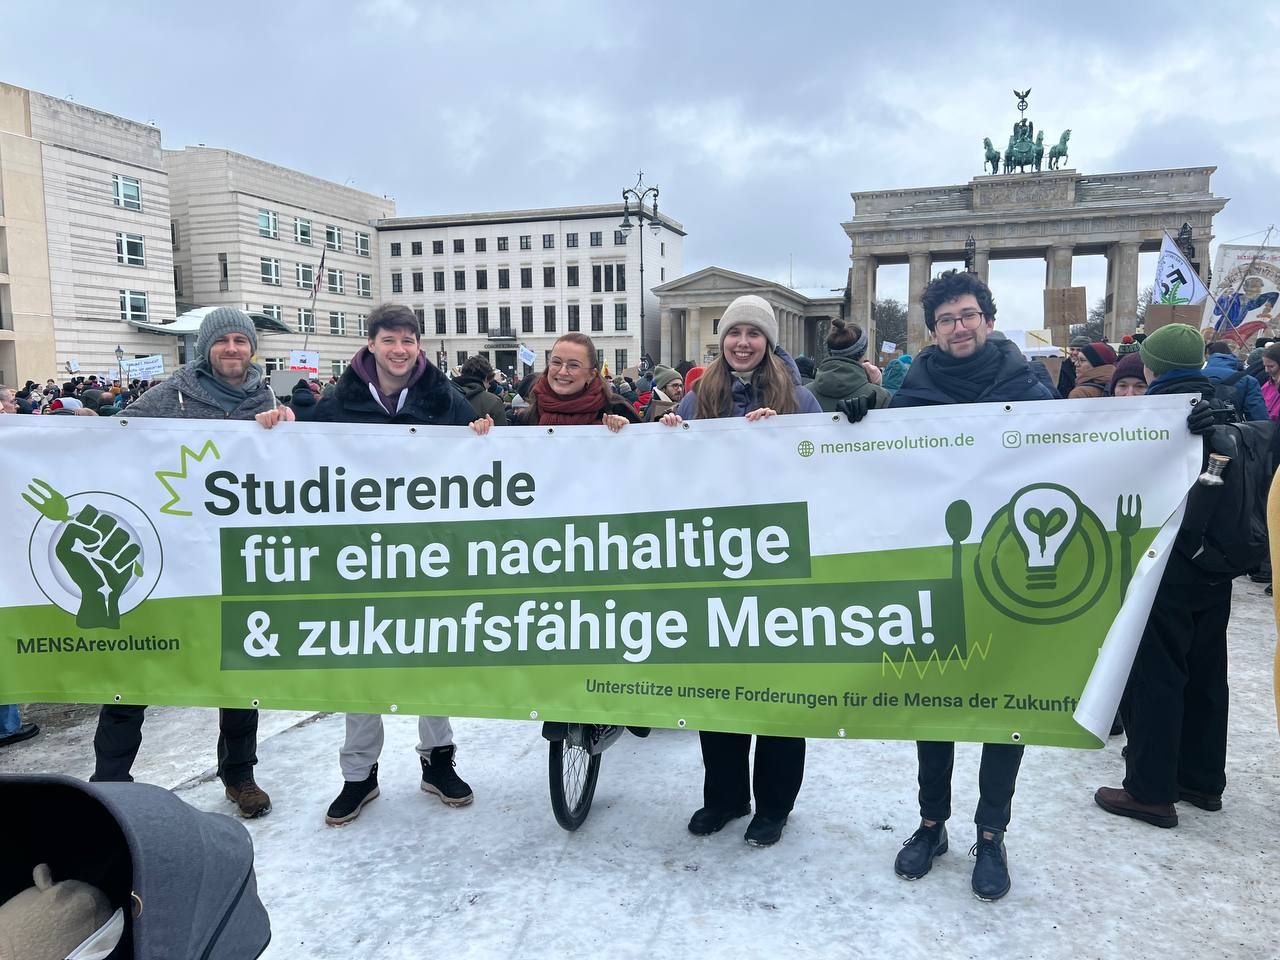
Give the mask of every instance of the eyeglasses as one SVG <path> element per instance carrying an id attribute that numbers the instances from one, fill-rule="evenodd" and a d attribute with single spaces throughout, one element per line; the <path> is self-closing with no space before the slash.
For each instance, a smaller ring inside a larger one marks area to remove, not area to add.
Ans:
<path id="1" fill-rule="evenodd" d="M 966 310 L 957 315 L 944 315 L 935 318 L 935 329 L 944 333 L 950 333 L 959 323 L 965 329 L 973 330 L 977 328 L 985 315 L 982 311 L 974 310 Z"/>
<path id="2" fill-rule="evenodd" d="M 571 375 L 575 375 L 585 369 L 585 365 L 575 360 L 565 361 L 556 357 L 552 357 L 548 362 L 548 368 L 554 370 L 563 369 Z"/>

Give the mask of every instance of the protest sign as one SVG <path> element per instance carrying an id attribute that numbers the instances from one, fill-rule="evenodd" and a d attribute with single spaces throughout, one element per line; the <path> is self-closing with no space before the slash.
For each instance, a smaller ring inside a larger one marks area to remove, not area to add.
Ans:
<path id="1" fill-rule="evenodd" d="M 123 360 L 121 366 L 127 379 L 136 379 L 149 380 L 164 376 L 164 359 L 162 355 L 151 355 L 145 357 Z"/>

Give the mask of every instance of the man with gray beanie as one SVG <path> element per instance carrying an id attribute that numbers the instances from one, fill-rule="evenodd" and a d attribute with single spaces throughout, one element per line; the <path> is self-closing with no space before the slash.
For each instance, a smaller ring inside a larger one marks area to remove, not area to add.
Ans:
<path id="1" fill-rule="evenodd" d="M 259 413 L 276 405 L 261 368 L 251 360 L 258 343 L 252 319 L 240 309 L 220 306 L 204 317 L 196 343 L 194 360 L 178 369 L 171 378 L 150 388 L 128 408 L 128 417 L 252 420 Z M 241 817 L 254 818 L 270 812 L 270 798 L 255 782 L 257 710 L 225 708 L 220 711 L 217 751 L 219 776 L 224 785 L 227 798 L 235 804 Z M 95 765 L 94 781 L 131 781 L 131 765 L 141 745 L 145 705 L 110 704 L 102 706 L 94 739 Z"/>

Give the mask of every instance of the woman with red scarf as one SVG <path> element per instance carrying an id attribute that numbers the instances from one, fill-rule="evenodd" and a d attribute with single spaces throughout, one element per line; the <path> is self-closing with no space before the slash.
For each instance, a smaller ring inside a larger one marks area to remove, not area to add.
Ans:
<path id="1" fill-rule="evenodd" d="M 640 417 L 631 404 L 615 393 L 601 376 L 597 363 L 598 354 L 591 338 L 581 333 L 566 333 L 553 344 L 547 367 L 534 383 L 529 396 L 529 404 L 519 422 L 530 426 L 552 426 L 602 423 L 615 434 L 629 423 L 640 422 Z"/>

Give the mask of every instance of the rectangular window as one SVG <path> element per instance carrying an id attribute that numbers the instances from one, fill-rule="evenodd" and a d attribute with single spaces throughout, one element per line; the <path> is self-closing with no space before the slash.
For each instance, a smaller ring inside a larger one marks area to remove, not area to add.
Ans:
<path id="1" fill-rule="evenodd" d="M 554 249 L 555 234 L 542 234 L 542 243 L 543 249 Z"/>
<path id="2" fill-rule="evenodd" d="M 497 239 L 497 249 L 501 252 L 509 251 L 509 238 L 506 236 L 499 236 Z"/>
<path id="3" fill-rule="evenodd" d="M 446 324 L 446 310 L 443 308 L 435 308 L 434 314 L 435 320 L 435 335 L 442 336 L 447 333 Z"/>
<path id="4" fill-rule="evenodd" d="M 116 255 L 118 263 L 133 266 L 145 266 L 144 236 L 135 234 L 116 233 Z"/>
<path id="5" fill-rule="evenodd" d="M 174 250 L 180 250 L 180 231 L 178 223 L 175 221 L 171 221 L 171 244 Z"/>
<path id="6" fill-rule="evenodd" d="M 275 258 L 264 258 L 260 259 L 261 280 L 265 284 L 281 286 L 280 261 Z"/>
<path id="7" fill-rule="evenodd" d="M 361 337 L 367 338 L 368 334 L 368 323 L 367 314 L 356 314 L 357 335 Z"/>
<path id="8" fill-rule="evenodd" d="M 419 334 L 425 334 L 425 308 L 414 308 L 413 312 L 417 321 L 417 326 Z"/>
<path id="9" fill-rule="evenodd" d="M 660 282 L 665 282 L 665 267 L 660 267 Z"/>
<path id="10" fill-rule="evenodd" d="M 411 244 L 411 255 L 416 256 L 421 256 L 423 253 L 423 243 L 420 241 L 413 241 Z"/>
<path id="11" fill-rule="evenodd" d="M 624 293 L 626 289 L 625 268 L 625 264 L 616 264 L 616 290 Z"/>
<path id="12" fill-rule="evenodd" d="M 627 304 L 624 302 L 618 302 L 614 304 L 615 320 L 615 331 L 625 331 L 627 328 Z"/>
<path id="13" fill-rule="evenodd" d="M 520 270 L 521 289 L 527 289 L 532 288 L 532 271 L 531 267 L 522 267 Z"/>
<path id="14" fill-rule="evenodd" d="M 598 293 L 602 291 L 602 267 L 598 264 L 592 265 L 592 292 Z"/>
<path id="15" fill-rule="evenodd" d="M 278 304 L 263 304 L 261 313 L 277 321 L 282 321 L 283 317 L 283 306 Z"/>
<path id="16" fill-rule="evenodd" d="M 549 333 L 556 333 L 556 307 L 553 305 L 544 305 L 544 332 Z"/>
<path id="17" fill-rule="evenodd" d="M 660 255 L 665 257 L 665 242 L 660 242 Z"/>
<path id="18" fill-rule="evenodd" d="M 433 240 L 432 245 L 433 255 L 443 255 L 444 251 L 444 240 Z"/>
<path id="19" fill-rule="evenodd" d="M 455 309 L 455 322 L 457 334 L 467 334 L 467 315 L 465 307 L 460 307 Z"/>
<path id="20" fill-rule="evenodd" d="M 469 356 L 466 350 L 458 350 L 456 353 L 456 357 L 457 365 L 460 366 L 464 364 Z"/>
<path id="21" fill-rule="evenodd" d="M 489 331 L 488 307 L 478 307 L 476 312 L 477 318 L 477 333 L 487 335 Z"/>
<path id="22" fill-rule="evenodd" d="M 466 289 L 465 280 L 465 270 L 454 270 L 454 289 L 457 291 L 462 291 Z"/>
<path id="23" fill-rule="evenodd" d="M 173 267 L 174 273 L 174 281 L 175 295 L 180 298 L 184 295 L 182 272 L 180 266 L 176 265 Z"/>
<path id="24" fill-rule="evenodd" d="M 580 309 L 578 304 L 567 304 L 567 328 L 569 332 L 580 332 Z"/>
<path id="25" fill-rule="evenodd" d="M 333 360 L 331 363 L 331 376 L 341 377 L 345 371 L 345 361 L 339 360 Z"/>
<path id="26" fill-rule="evenodd" d="M 341 336 L 345 336 L 346 330 L 346 322 L 345 313 L 341 312 L 331 311 L 329 314 L 329 331 L 330 335 Z"/>
<path id="27" fill-rule="evenodd" d="M 594 231 L 590 233 L 590 245 L 593 247 L 598 247 L 602 246 L 602 231 Z"/>
<path id="28" fill-rule="evenodd" d="M 498 273 L 498 289 L 510 289 L 510 282 L 509 269 L 505 268 L 499 268 Z"/>
<path id="29" fill-rule="evenodd" d="M 487 270 L 483 269 L 476 269 L 476 290 L 487 290 Z"/>
<path id="30" fill-rule="evenodd" d="M 520 250 L 531 250 L 531 235 L 523 235 L 519 237 L 520 243 Z"/>
<path id="31" fill-rule="evenodd" d="M 578 248 L 578 234 L 576 233 L 567 233 L 565 239 L 565 245 L 569 248 Z"/>
<path id="32" fill-rule="evenodd" d="M 295 274 L 296 286 L 301 289 L 314 289 L 314 267 L 310 264 L 299 263 L 295 265 Z"/>
<path id="33" fill-rule="evenodd" d="M 356 255 L 363 257 L 370 257 L 370 235 L 362 232 L 355 232 Z"/>
<path id="34" fill-rule="evenodd" d="M 314 311 L 309 308 L 298 308 L 298 317 L 297 328 L 299 333 L 315 333 Z"/>
<path id="35" fill-rule="evenodd" d="M 544 267 L 544 288 L 548 288 L 555 287 L 555 267 Z"/>
<path id="36" fill-rule="evenodd" d="M 278 239 L 278 224 L 276 211 L 261 209 L 258 212 L 258 219 L 259 235 L 265 238 L 274 239 Z"/>
<path id="37" fill-rule="evenodd" d="M 402 293 L 403 291 L 402 272 L 391 272 L 391 292 L 394 294 Z"/>
<path id="38" fill-rule="evenodd" d="M 521 312 L 522 333 L 533 333 L 533 306 L 522 306 Z"/>
<path id="39" fill-rule="evenodd" d="M 311 220 L 295 217 L 295 242 L 306 245 L 312 245 L 312 225 Z"/>
<path id="40" fill-rule="evenodd" d="M 514 332 L 511 325 L 510 307 L 499 307 L 499 329 L 498 336 L 509 337 L 514 336 Z"/>
<path id="41" fill-rule="evenodd" d="M 401 257 L 401 243 L 397 242 L 392 242 L 390 245 L 390 257 Z"/>
<path id="42" fill-rule="evenodd" d="M 357 273 L 357 295 L 361 297 L 368 298 L 372 298 L 372 280 L 371 275 L 362 273 Z"/>
<path id="43" fill-rule="evenodd" d="M 464 239 L 458 238 L 453 239 L 453 252 L 459 254 L 465 252 L 465 243 Z"/>
<path id="44" fill-rule="evenodd" d="M 141 210 L 142 205 L 139 179 L 118 175 L 113 175 L 113 199 L 114 205 L 125 209 L 136 210 Z"/>
<path id="45" fill-rule="evenodd" d="M 627 349 L 615 349 L 615 370 L 619 372 L 627 368 L 628 353 Z"/>
<path id="46" fill-rule="evenodd" d="M 591 315 L 591 332 L 602 332 L 604 328 L 603 321 L 603 304 L 598 303 L 594 303 L 590 305 Z"/>
<path id="47" fill-rule="evenodd" d="M 228 258 L 226 253 L 218 253 L 219 267 L 219 287 L 220 291 L 227 291 L 229 288 L 229 267 Z M 279 278 L 278 261 L 275 269 L 276 283 L 279 284 Z M 269 282 L 264 275 L 263 282 Z"/>
<path id="48" fill-rule="evenodd" d="M 327 289 L 329 293 L 340 294 L 345 294 L 345 281 L 344 272 L 339 269 L 327 269 L 326 273 Z"/>
<path id="49" fill-rule="evenodd" d="M 413 271 L 412 278 L 413 292 L 417 293 L 424 292 L 424 271 Z"/>
<path id="50" fill-rule="evenodd" d="M 445 275 L 443 271 L 435 271 L 433 274 L 433 289 L 437 292 L 443 292 L 445 289 Z"/>
<path id="51" fill-rule="evenodd" d="M 566 267 L 566 286 L 571 287 L 577 287 L 579 284 L 579 267 L 576 265 L 570 265 Z"/>
<path id="52" fill-rule="evenodd" d="M 327 249 L 335 252 L 341 252 L 343 248 L 343 232 L 341 227 L 336 225 L 326 225 L 326 245 Z"/>
<path id="53" fill-rule="evenodd" d="M 626 245 L 626 238 L 621 230 L 614 230 L 614 245 Z"/>
<path id="54" fill-rule="evenodd" d="M 487 242 L 486 238 L 480 237 L 474 239 L 474 252 L 479 253 L 486 252 L 487 248 Z"/>
<path id="55" fill-rule="evenodd" d="M 146 291 L 126 290 L 119 290 L 119 296 L 121 321 L 148 322 L 148 295 Z"/>
<path id="56" fill-rule="evenodd" d="M 604 292 L 612 292 L 614 289 L 614 264 L 606 264 L 604 267 Z"/>

